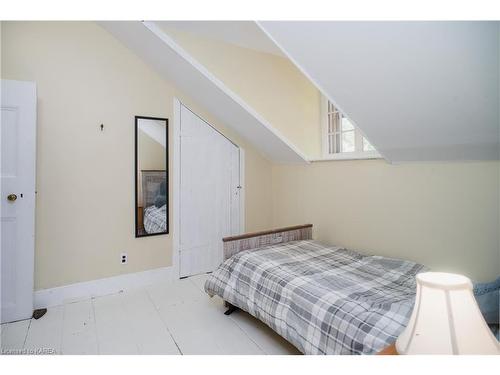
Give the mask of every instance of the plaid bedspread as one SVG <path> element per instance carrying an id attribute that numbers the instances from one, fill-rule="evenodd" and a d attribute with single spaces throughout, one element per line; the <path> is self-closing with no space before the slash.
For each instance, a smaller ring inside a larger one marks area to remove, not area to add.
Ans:
<path id="1" fill-rule="evenodd" d="M 226 301 L 244 310 L 265 323 L 299 349 L 303 354 L 370 354 L 381 350 L 394 342 L 407 324 L 413 308 L 416 287 L 415 275 L 424 270 L 424 266 L 412 262 L 376 256 L 365 256 L 356 252 L 336 247 L 328 247 L 314 241 L 296 241 L 253 250 L 240 252 L 223 263 L 206 281 L 205 290 L 210 296 L 217 295 Z"/>
<path id="2" fill-rule="evenodd" d="M 158 209 L 155 205 L 151 205 L 144 210 L 144 220 L 143 222 L 145 231 L 150 234 L 153 233 L 157 233 L 166 231 L 166 223 L 167 219 L 166 210 L 168 206 L 164 205 Z"/>

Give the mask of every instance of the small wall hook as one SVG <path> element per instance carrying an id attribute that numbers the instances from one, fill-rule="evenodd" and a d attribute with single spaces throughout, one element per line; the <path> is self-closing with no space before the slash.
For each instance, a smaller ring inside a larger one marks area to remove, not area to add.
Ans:
<path id="1" fill-rule="evenodd" d="M 105 130 L 104 129 L 104 125 L 102 123 L 100 126 L 101 131 Z"/>

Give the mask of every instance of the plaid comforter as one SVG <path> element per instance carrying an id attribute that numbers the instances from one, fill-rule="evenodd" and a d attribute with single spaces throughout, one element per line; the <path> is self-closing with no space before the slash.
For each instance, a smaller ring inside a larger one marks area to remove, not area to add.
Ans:
<path id="1" fill-rule="evenodd" d="M 303 354 L 367 354 L 377 352 L 394 342 L 407 324 L 413 308 L 416 287 L 415 275 L 424 270 L 423 266 L 412 262 L 376 256 L 365 256 L 352 251 L 336 247 L 327 247 L 313 241 L 296 241 L 283 244 L 268 246 L 261 249 L 240 252 L 224 262 L 206 281 L 205 290 L 210 296 L 217 295 L 226 301 L 244 310 L 265 323 L 299 349 Z"/>
<path id="2" fill-rule="evenodd" d="M 164 205 L 158 209 L 155 205 L 151 205 L 144 210 L 144 218 L 143 222 L 145 231 L 149 234 L 154 233 L 158 233 L 166 231 L 166 225 L 167 217 L 166 210 L 168 206 Z"/>

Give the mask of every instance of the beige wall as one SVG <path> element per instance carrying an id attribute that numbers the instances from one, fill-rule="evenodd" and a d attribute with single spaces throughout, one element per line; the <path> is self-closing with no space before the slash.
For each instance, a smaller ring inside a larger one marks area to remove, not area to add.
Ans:
<path id="1" fill-rule="evenodd" d="M 197 106 L 188 98 L 162 79 L 145 64 L 104 30 L 92 22 L 2 22 L 2 64 L 1 77 L 7 79 L 36 81 L 38 90 L 37 183 L 35 277 L 35 290 L 171 265 L 172 235 L 134 239 L 134 115 L 172 118 L 172 98 L 176 96 L 246 149 L 246 220 L 247 230 L 259 230 L 271 226 L 271 165 L 251 148 L 223 127 L 210 115 Z M 129 263 L 121 266 L 119 259 L 120 252 L 129 252 Z M 169 207 L 172 207 L 172 191 L 170 191 Z M 104 133 L 98 126 L 104 123 Z"/>
<path id="2" fill-rule="evenodd" d="M 273 226 L 279 226 L 309 222 L 314 224 L 314 237 L 318 240 L 374 254 L 410 259 L 427 265 L 435 270 L 459 272 L 478 280 L 487 280 L 498 276 L 500 269 L 499 234 L 499 162 L 439 163 L 391 165 L 381 160 L 365 161 L 342 161 L 320 162 L 305 166 L 273 166 Z"/>
<path id="3" fill-rule="evenodd" d="M 170 29 L 165 29 L 171 36 L 197 60 L 262 116 L 279 132 L 302 151 L 308 158 L 319 158 L 321 149 L 320 126 L 320 93 L 289 60 L 275 55 L 260 52 Z"/>

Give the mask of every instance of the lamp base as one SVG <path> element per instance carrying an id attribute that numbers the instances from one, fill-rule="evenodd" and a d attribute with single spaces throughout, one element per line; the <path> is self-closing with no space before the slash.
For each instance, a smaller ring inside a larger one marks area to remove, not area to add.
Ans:
<path id="1" fill-rule="evenodd" d="M 396 346 L 397 345 L 393 344 L 384 349 L 378 353 L 376 354 L 379 355 L 397 355 L 399 354 L 397 351 Z"/>

